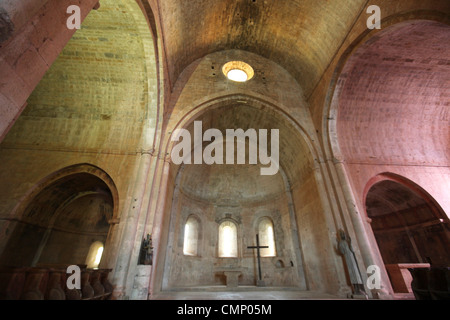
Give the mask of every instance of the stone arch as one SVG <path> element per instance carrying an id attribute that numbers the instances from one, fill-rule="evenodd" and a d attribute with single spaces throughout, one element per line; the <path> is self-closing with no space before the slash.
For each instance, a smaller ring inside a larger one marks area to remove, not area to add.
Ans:
<path id="1" fill-rule="evenodd" d="M 445 148 L 447 134 L 438 134 L 439 130 L 445 131 L 445 125 L 428 126 L 429 122 L 423 122 L 418 129 L 423 131 L 410 138 L 408 143 L 406 124 L 410 118 L 401 114 L 405 109 L 389 107 L 389 103 L 395 104 L 393 97 L 382 100 L 374 98 L 373 93 L 377 92 L 382 96 L 389 91 L 382 88 L 388 86 L 394 90 L 394 79 L 379 76 L 383 81 L 377 81 L 376 72 L 371 74 L 370 66 L 377 66 L 378 73 L 390 67 L 394 69 L 398 59 L 397 70 L 401 70 L 404 75 L 410 72 L 410 79 L 414 78 L 412 64 L 421 69 L 420 63 L 426 63 L 427 59 L 425 51 L 430 52 L 440 46 L 445 46 L 441 40 L 448 32 L 450 22 L 445 14 L 433 11 L 414 11 L 385 17 L 382 22 L 382 30 L 364 30 L 347 48 L 338 60 L 328 88 L 324 106 L 324 119 L 322 123 L 322 136 L 325 156 L 333 161 L 331 168 L 343 190 L 337 193 L 337 197 L 343 199 L 337 205 L 344 224 L 357 240 L 361 248 L 361 256 L 365 265 L 382 264 L 382 260 L 370 235 L 370 227 L 361 213 L 365 210 L 364 188 L 369 180 L 378 173 L 388 171 L 412 178 L 429 191 L 446 212 L 450 212 L 446 199 L 445 191 L 448 187 L 445 170 L 449 163 Z M 422 75 L 416 74 L 416 79 L 421 79 L 427 82 L 426 78 L 441 75 L 446 66 L 429 65 L 432 70 L 440 69 L 440 73 L 424 69 Z M 437 102 L 426 117 L 435 119 L 437 123 L 441 123 L 439 108 L 445 108 Z M 426 92 L 423 90 L 411 89 L 410 83 L 397 86 L 397 94 L 407 97 L 401 92 L 408 88 L 412 92 Z M 344 97 L 350 91 L 362 95 L 357 102 L 344 101 Z M 415 53 L 413 58 L 400 49 L 408 42 L 415 48 L 409 51 Z M 379 126 L 375 127 L 376 121 L 363 121 L 364 115 L 372 119 L 378 119 Z M 393 110 L 398 110 L 397 125 L 392 125 L 394 117 Z M 408 113 L 420 119 L 422 110 L 416 113 L 412 111 Z M 387 294 L 391 290 L 387 284 L 380 292 Z M 364 100 L 376 101 L 370 108 Z M 388 133 L 388 124 L 398 131 Z M 398 146 L 394 141 L 405 141 L 406 145 Z M 366 156 L 356 159 L 362 149 Z M 357 77 L 368 81 L 357 84 Z M 427 154 L 440 155 L 435 158 L 427 157 Z M 389 39 L 399 39 L 389 45 Z M 384 115 L 388 115 L 392 117 L 380 120 Z M 427 143 L 425 139 L 432 139 L 433 143 Z M 387 273 L 382 282 L 387 283 Z M 440 93 L 427 95 L 438 97 Z M 428 42 L 416 39 L 414 37 L 428 40 Z M 364 62 L 365 55 L 370 61 Z M 399 73 L 391 71 L 391 76 Z M 381 107 L 385 107 L 385 112 L 381 112 Z M 396 139 L 389 140 L 390 135 Z M 387 155 L 388 150 L 393 154 Z M 411 150 L 409 156 L 407 150 Z"/>
<path id="2" fill-rule="evenodd" d="M 450 24 L 450 20 L 446 14 L 442 12 L 427 10 L 418 10 L 416 11 L 412 11 L 390 15 L 382 19 L 381 23 L 382 29 L 365 29 L 359 35 L 345 50 L 340 57 L 336 67 L 334 70 L 327 93 L 327 98 L 324 107 L 324 114 L 328 116 L 323 123 L 325 141 L 330 141 L 331 146 L 335 145 L 331 142 L 336 138 L 332 138 L 331 134 L 333 131 L 335 119 L 333 117 L 336 107 L 336 90 L 340 88 L 339 79 L 347 62 L 358 49 L 368 41 L 372 41 L 381 35 L 382 35 L 385 30 L 395 26 L 421 20 L 433 21 L 445 24 Z M 336 153 L 337 149 L 333 149 Z"/>
<path id="3" fill-rule="evenodd" d="M 320 152 L 311 137 L 308 131 L 300 124 L 287 112 L 285 107 L 280 107 L 278 103 L 257 95 L 252 95 L 241 93 L 235 93 L 228 95 L 220 94 L 213 98 L 200 102 L 188 112 L 175 124 L 169 130 L 169 134 L 165 141 L 164 154 L 166 159 L 170 162 L 170 157 L 171 151 L 176 142 L 171 140 L 175 137 L 176 129 L 187 129 L 197 119 L 201 118 L 204 114 L 209 112 L 214 109 L 225 108 L 236 104 L 236 102 L 243 103 L 245 107 L 249 107 L 258 109 L 264 112 L 268 112 L 274 116 L 285 121 L 287 126 L 299 136 L 305 149 L 312 154 L 310 162 L 310 166 L 315 166 L 317 159 L 320 158 Z M 292 174 L 288 176 L 289 181 L 292 181 Z M 280 168 L 286 171 L 283 165 L 280 163 Z"/>
<path id="4" fill-rule="evenodd" d="M 436 201 L 430 193 L 415 182 L 401 175 L 391 172 L 383 172 L 370 179 L 367 183 L 364 189 L 364 195 L 363 200 L 366 204 L 368 194 L 371 188 L 376 184 L 383 181 L 392 181 L 399 184 L 404 186 L 409 189 L 423 199 L 429 206 L 433 214 L 436 219 L 448 219 L 448 218 L 445 212 L 438 202 Z"/>
<path id="5" fill-rule="evenodd" d="M 4 265 L 19 266 L 36 266 L 70 264 L 84 264 L 92 241 L 100 241 L 107 246 L 114 225 L 118 219 L 118 191 L 109 175 L 99 168 L 88 164 L 81 164 L 64 168 L 46 177 L 33 186 L 13 212 L 15 219 L 9 222 L 10 231 L 2 253 L 2 261 Z"/>
<path id="6" fill-rule="evenodd" d="M 325 148 L 325 153 L 329 154 L 338 162 L 344 161 L 349 162 L 348 157 L 350 151 L 344 151 L 342 145 L 338 142 L 344 138 L 338 129 L 340 106 L 342 98 L 344 94 L 343 89 L 346 83 L 350 81 L 349 71 L 350 67 L 360 56 L 364 55 L 367 50 L 376 43 L 383 41 L 383 39 L 401 32 L 413 28 L 412 33 L 424 26 L 431 28 L 435 28 L 443 37 L 450 30 L 448 17 L 438 12 L 416 11 L 405 14 L 400 14 L 388 17 L 383 20 L 384 25 L 384 29 L 380 31 L 376 30 L 367 30 L 358 37 L 347 49 L 341 57 L 335 70 L 329 88 L 324 111 L 328 115 L 323 123 L 324 132 L 323 136 Z M 429 113 L 428 118 L 432 117 L 437 120 L 445 120 L 445 112 L 437 110 Z M 435 147 L 435 141 L 433 141 L 432 147 L 439 152 L 443 157 L 442 159 L 448 164 L 445 153 L 445 147 Z M 441 143 L 445 146 L 445 141 L 441 141 L 437 140 L 437 144 Z M 424 159 L 421 164 L 426 164 L 428 159 Z M 443 115 L 444 119 L 439 119 L 439 114 Z M 439 38 L 435 42 L 439 44 Z M 420 56 L 415 58 L 419 60 Z M 439 102 L 437 105 L 439 109 Z"/>
<path id="7" fill-rule="evenodd" d="M 293 268 L 283 268 L 283 272 L 271 278 L 270 283 L 276 286 L 295 286 L 306 288 L 304 260 L 313 259 L 315 248 L 305 247 L 299 250 L 299 235 L 297 221 L 301 220 L 301 214 L 307 214 L 305 210 L 296 211 L 293 202 L 303 205 L 298 194 L 306 192 L 303 188 L 304 183 L 318 184 L 313 188 L 320 189 L 320 167 L 316 158 L 316 146 L 306 130 L 281 107 L 277 107 L 277 102 L 270 102 L 262 96 L 240 93 L 235 93 L 228 95 L 218 95 L 214 98 L 210 97 L 182 116 L 178 114 L 179 120 L 175 125 L 173 120 L 166 129 L 168 134 L 163 145 L 166 169 L 170 172 L 168 180 L 168 196 L 165 200 L 165 215 L 170 217 L 169 230 L 164 240 L 169 242 L 161 248 L 171 248 L 174 243 L 178 243 L 174 230 L 179 227 L 178 216 L 199 210 L 205 214 L 205 229 L 215 230 L 213 221 L 219 221 L 228 211 L 232 217 L 238 219 L 240 232 L 239 250 L 243 252 L 232 265 L 243 263 L 250 271 L 245 274 L 241 281 L 249 285 L 253 285 L 254 252 L 246 247 L 254 244 L 253 216 L 265 210 L 252 211 L 252 206 L 262 208 L 269 205 L 269 199 L 275 199 L 274 203 L 283 202 L 279 220 L 284 225 L 279 227 L 288 232 L 277 232 L 277 240 L 277 256 L 284 261 L 292 261 Z M 197 119 L 204 122 L 203 130 L 216 128 L 225 133 L 224 129 L 267 129 L 279 127 L 283 130 L 280 149 L 284 156 L 278 174 L 269 178 L 261 178 L 260 174 L 249 167 L 239 174 L 232 171 L 240 170 L 238 165 L 228 170 L 225 165 L 220 169 L 205 165 L 173 164 L 170 159 L 171 151 L 176 142 L 171 141 L 170 136 L 176 134 L 175 129 L 187 129 L 193 138 L 194 123 Z M 166 255 L 164 272 L 161 276 L 163 289 L 173 288 L 182 282 L 194 286 L 207 281 L 209 268 L 204 268 L 205 274 L 198 276 L 197 284 L 193 278 L 173 280 L 182 274 L 182 269 L 186 269 L 197 263 L 220 266 L 222 262 L 207 261 L 208 253 L 201 257 L 206 261 L 181 262 L 179 257 L 174 256 L 172 249 L 163 249 L 162 255 Z M 272 259 L 267 259 L 267 277 L 276 266 Z M 228 199 L 224 194 L 216 193 L 219 185 L 228 190 Z M 237 121 L 227 121 L 226 116 L 241 113 Z M 237 182 L 253 183 L 254 187 L 242 189 Z M 322 224 L 318 222 L 314 227 L 323 230 Z M 303 251 L 311 250 L 305 259 Z M 205 240 L 218 235 L 205 235 Z M 253 178 L 241 180 L 246 174 Z M 292 192 L 296 187 L 304 191 L 298 191 Z M 230 180 L 227 186 L 222 182 Z M 279 209 L 273 206 L 270 211 Z M 208 256 L 218 257 L 216 253 Z M 258 178 L 262 183 L 255 183 Z M 261 195 L 267 193 L 267 198 Z M 318 263 L 328 263 L 322 260 Z M 245 190 L 251 191 L 248 195 Z"/>
<path id="8" fill-rule="evenodd" d="M 24 212 L 26 207 L 30 202 L 35 197 L 45 188 L 63 178 L 74 174 L 85 173 L 93 175 L 102 180 L 108 187 L 111 190 L 115 207 L 113 215 L 114 219 L 120 219 L 118 210 L 119 204 L 119 196 L 117 188 L 113 180 L 107 172 L 97 166 L 87 163 L 80 163 L 60 169 L 48 175 L 33 185 L 18 203 L 11 213 L 11 216 L 16 216 L 20 219 Z"/>
<path id="9" fill-rule="evenodd" d="M 431 195 L 418 185 L 405 177 L 390 173 L 383 173 L 370 180 L 365 189 L 365 213 L 370 224 L 373 236 L 389 276 L 394 292 L 410 292 L 410 279 L 407 270 L 401 270 L 406 268 L 435 267 L 446 267 L 450 262 L 450 233 L 448 217 Z"/>
<path id="10" fill-rule="evenodd" d="M 360 56 L 361 47 L 368 46 L 384 37 L 389 33 L 415 23 L 433 23 L 437 25 L 450 26 L 450 21 L 446 15 L 438 12 L 428 11 L 416 11 L 403 14 L 398 14 L 382 19 L 383 30 L 366 30 L 357 37 L 341 56 L 334 71 L 329 87 L 326 101 L 324 107 L 324 112 L 326 121 L 323 122 L 323 137 L 325 142 L 326 150 L 330 150 L 334 157 L 339 160 L 343 157 L 341 149 L 338 141 L 337 124 L 338 120 L 339 100 L 342 94 L 341 91 L 345 83 L 347 70 L 352 58 L 357 52 Z"/>

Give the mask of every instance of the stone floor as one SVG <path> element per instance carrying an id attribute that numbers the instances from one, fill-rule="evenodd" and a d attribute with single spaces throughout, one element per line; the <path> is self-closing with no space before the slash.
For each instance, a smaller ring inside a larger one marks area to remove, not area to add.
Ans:
<path id="1" fill-rule="evenodd" d="M 225 286 L 207 286 L 203 287 L 192 287 L 180 289 L 173 291 L 163 291 L 154 296 L 151 300 L 350 300 L 345 298 L 325 293 L 299 290 L 295 288 L 263 287 L 249 286 L 240 286 L 236 288 L 228 288 Z M 395 293 L 392 300 L 415 300 L 413 293 Z"/>
<path id="2" fill-rule="evenodd" d="M 200 287 L 181 289 L 174 291 L 163 291 L 154 296 L 152 300 L 309 300 L 342 300 L 343 298 L 325 293 L 319 293 L 307 291 L 303 291 L 292 288 L 279 288 L 243 286 L 229 290 L 224 286 L 209 286 L 207 287 Z"/>

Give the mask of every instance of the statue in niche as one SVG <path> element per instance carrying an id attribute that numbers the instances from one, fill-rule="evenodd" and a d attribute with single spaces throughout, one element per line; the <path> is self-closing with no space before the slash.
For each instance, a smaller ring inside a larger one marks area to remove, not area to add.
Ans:
<path id="1" fill-rule="evenodd" d="M 339 237 L 338 242 L 338 247 L 339 251 L 344 257 L 351 283 L 354 291 L 354 295 L 363 296 L 367 296 L 364 286 L 361 274 L 359 269 L 354 251 L 351 244 L 351 239 L 341 228 L 338 233 Z"/>
<path id="2" fill-rule="evenodd" d="M 153 251 L 152 242 L 152 238 L 150 234 L 147 234 L 147 237 L 143 239 L 141 246 L 139 258 L 139 263 L 137 264 L 144 265 L 152 265 Z"/>

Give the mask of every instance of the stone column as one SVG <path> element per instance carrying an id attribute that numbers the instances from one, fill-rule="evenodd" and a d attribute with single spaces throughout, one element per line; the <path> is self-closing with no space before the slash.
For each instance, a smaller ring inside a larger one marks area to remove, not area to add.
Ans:
<path id="1" fill-rule="evenodd" d="M 152 265 L 138 265 L 138 262 L 143 239 L 151 232 L 151 225 L 152 227 L 150 203 L 151 199 L 158 196 L 159 186 L 154 184 L 156 172 L 155 172 L 158 161 L 156 157 L 152 157 L 149 174 L 146 185 L 147 187 L 144 193 L 141 208 L 141 213 L 136 223 L 134 246 L 130 255 L 130 265 L 126 279 L 126 295 L 132 299 L 147 299 L 147 295 L 150 275 L 152 269 Z"/>
<path id="2" fill-rule="evenodd" d="M 284 171 L 280 170 L 285 186 L 285 191 L 288 202 L 289 215 L 291 228 L 290 232 L 291 232 L 292 239 L 295 257 L 296 257 L 296 267 L 301 284 L 300 287 L 301 290 L 309 290 L 308 285 L 305 273 L 303 252 L 302 251 L 302 247 L 300 241 L 300 237 L 298 229 L 297 216 L 292 194 L 291 186 L 289 181 Z"/>
<path id="3" fill-rule="evenodd" d="M 345 199 L 346 205 L 355 234 L 357 238 L 358 247 L 365 265 L 360 266 L 364 281 L 366 281 L 367 277 L 365 268 L 371 265 L 377 265 L 381 271 L 381 289 L 377 290 L 378 298 L 385 299 L 391 299 L 393 290 L 392 290 L 388 276 L 382 260 L 380 256 L 374 252 L 368 237 L 361 214 L 358 210 L 358 207 L 356 201 L 353 196 L 352 189 L 348 180 L 343 161 L 335 161 L 334 165 Z"/>
<path id="4" fill-rule="evenodd" d="M 159 194 L 155 204 L 155 213 L 152 232 L 153 238 L 153 244 L 154 248 L 153 253 L 153 271 L 150 280 L 149 291 L 149 295 L 159 291 L 162 285 L 162 278 L 164 265 L 165 249 L 165 244 L 167 240 L 163 232 L 165 223 L 167 223 L 170 219 L 170 215 L 165 216 L 165 210 L 166 198 L 170 168 L 170 164 L 169 160 L 163 159 L 159 159 L 162 165 L 161 174 L 159 188 Z"/>
<path id="5" fill-rule="evenodd" d="M 123 226 L 121 230 L 122 237 L 121 238 L 117 258 L 114 269 L 114 273 L 112 281 L 114 288 L 112 295 L 114 299 L 122 299 L 126 297 L 127 291 L 131 288 L 126 288 L 128 275 L 130 271 L 130 265 L 137 265 L 137 260 L 132 262 L 132 253 L 135 248 L 138 225 L 141 215 L 146 214 L 147 212 L 147 207 L 143 205 L 143 200 L 149 180 L 148 179 L 152 161 L 152 157 L 151 153 L 143 153 L 140 157 L 133 190 L 131 198 L 125 208 L 128 208 L 127 212 L 123 212 L 121 219 Z"/>

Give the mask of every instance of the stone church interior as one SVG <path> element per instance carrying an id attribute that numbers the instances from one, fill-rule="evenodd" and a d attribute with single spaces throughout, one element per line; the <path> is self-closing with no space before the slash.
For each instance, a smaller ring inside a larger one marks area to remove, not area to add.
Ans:
<path id="1" fill-rule="evenodd" d="M 322 299 L 441 300 L 450 298 L 450 1 L 446 0 L 338 0 L 81 0 L 0 1 L 0 300 L 33 300 Z M 244 131 L 240 146 L 225 154 L 236 141 L 224 133 Z M 189 135 L 194 143 L 182 151 L 182 163 L 173 158 Z M 277 168 L 270 174 L 262 174 L 270 162 Z M 209 154 L 216 161 L 208 164 L 204 154 Z"/>

